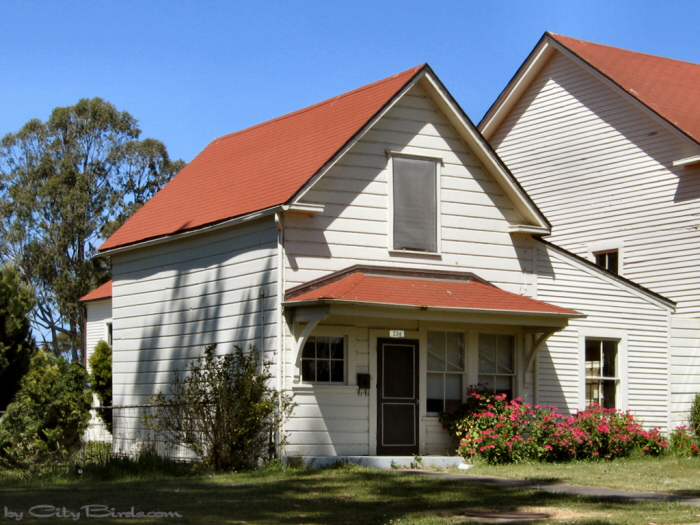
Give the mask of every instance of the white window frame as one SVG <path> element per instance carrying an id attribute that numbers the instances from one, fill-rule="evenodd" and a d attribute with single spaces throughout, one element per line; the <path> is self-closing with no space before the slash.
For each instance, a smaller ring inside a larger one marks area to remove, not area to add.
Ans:
<path id="1" fill-rule="evenodd" d="M 469 334 L 465 332 L 457 330 L 441 329 L 434 329 L 430 328 L 426 330 L 425 342 L 426 361 L 425 378 L 426 396 L 425 394 L 426 404 L 426 416 L 431 417 L 438 417 L 438 412 L 428 412 L 427 401 L 428 397 L 427 392 L 428 380 L 428 376 L 432 374 L 445 376 L 450 375 L 457 375 L 461 376 L 461 397 L 460 402 L 465 402 L 465 393 L 468 381 L 467 373 L 468 371 L 468 362 Z M 435 332 L 444 334 L 448 332 L 456 333 L 461 335 L 463 344 L 462 351 L 462 371 L 433 371 L 429 369 L 429 361 L 428 356 L 430 349 L 428 335 L 429 332 Z M 445 408 L 444 403 L 445 401 L 443 387 L 443 411 Z"/>
<path id="2" fill-rule="evenodd" d="M 617 275 L 624 276 L 624 243 L 619 240 L 614 240 L 610 241 L 606 241 L 592 243 L 587 246 L 587 259 L 596 265 L 596 256 L 599 254 L 614 252 L 618 252 L 618 268 Z"/>
<path id="3" fill-rule="evenodd" d="M 585 353 L 586 343 L 586 339 L 601 340 L 609 340 L 618 341 L 617 349 L 616 372 L 617 383 L 616 392 L 616 409 L 624 411 L 628 410 L 628 343 L 627 332 L 623 330 L 610 329 L 604 328 L 580 328 L 578 336 L 579 364 L 579 388 L 578 405 L 580 410 L 586 410 L 586 358 Z"/>
<path id="4" fill-rule="evenodd" d="M 512 398 L 519 396 L 519 337 L 515 334 L 496 331 L 482 330 L 477 333 L 475 353 L 477 371 L 477 384 L 481 383 L 481 376 L 484 375 L 506 377 L 511 377 L 511 382 Z M 481 335 L 509 336 L 513 338 L 513 374 L 483 372 L 479 369 L 480 339 Z M 495 390 L 487 387 L 486 390 Z"/>
<path id="5" fill-rule="evenodd" d="M 308 337 L 306 344 L 313 339 L 320 338 L 338 338 L 343 340 L 343 381 L 309 381 L 303 379 L 303 354 L 304 348 L 300 348 L 299 363 L 299 376 L 302 384 L 306 385 L 323 386 L 341 386 L 348 385 L 349 371 L 349 361 L 348 356 L 349 352 L 348 345 L 348 338 L 346 335 L 330 334 L 320 334 L 316 333 Z M 318 357 L 314 359 L 318 362 Z"/>
<path id="6" fill-rule="evenodd" d="M 388 226 L 388 249 L 391 254 L 439 255 L 438 256 L 442 254 L 441 229 L 441 168 L 443 164 L 443 158 L 399 152 L 387 151 L 388 161 Z M 394 163 L 393 161 L 396 157 L 409 159 L 431 161 L 435 163 L 436 173 L 436 246 L 437 250 L 433 252 L 414 250 L 400 250 L 394 248 Z"/>

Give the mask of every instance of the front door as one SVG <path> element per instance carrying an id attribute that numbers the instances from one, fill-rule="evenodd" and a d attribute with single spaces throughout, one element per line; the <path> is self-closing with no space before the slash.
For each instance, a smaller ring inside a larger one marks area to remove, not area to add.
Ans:
<path id="1" fill-rule="evenodd" d="M 419 454 L 418 435 L 418 340 L 398 339 L 385 339 L 380 338 L 377 343 L 378 355 L 378 370 L 377 455 L 415 455 Z"/>

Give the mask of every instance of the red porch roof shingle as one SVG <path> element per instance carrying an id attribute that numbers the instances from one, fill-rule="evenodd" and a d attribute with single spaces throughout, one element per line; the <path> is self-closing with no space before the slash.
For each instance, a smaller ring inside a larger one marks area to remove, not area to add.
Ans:
<path id="1" fill-rule="evenodd" d="M 112 296 L 112 279 L 111 281 L 106 282 L 79 299 L 80 302 L 86 302 L 95 300 L 111 298 Z"/>
<path id="2" fill-rule="evenodd" d="M 332 301 L 384 305 L 395 305 L 511 313 L 527 313 L 552 314 L 571 317 L 580 316 L 579 312 L 508 292 L 474 278 L 465 280 L 413 278 L 394 275 L 381 275 L 381 271 L 374 275 L 370 272 L 359 268 L 337 278 L 332 275 L 306 290 L 302 286 L 298 291 L 292 290 L 287 294 L 287 303 L 294 303 L 317 301 Z"/>

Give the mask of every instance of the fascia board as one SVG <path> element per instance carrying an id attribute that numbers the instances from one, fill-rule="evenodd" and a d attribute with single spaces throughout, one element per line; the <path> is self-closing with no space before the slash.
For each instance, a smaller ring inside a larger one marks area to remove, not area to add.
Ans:
<path id="1" fill-rule="evenodd" d="M 357 301 L 321 299 L 305 301 L 286 301 L 282 304 L 285 308 L 302 310 L 324 307 L 329 308 L 329 315 L 336 315 L 381 318 L 407 318 L 430 321 L 445 321 L 492 324 L 534 326 L 566 327 L 569 319 L 584 318 L 586 314 L 543 313 L 539 312 L 449 308 L 441 307 L 402 305 L 387 303 L 373 303 Z"/>
<path id="2" fill-rule="evenodd" d="M 486 113 L 477 127 L 484 137 L 489 141 L 498 127 L 518 101 L 523 93 L 530 85 L 534 79 L 538 75 L 554 52 L 554 48 L 550 44 L 545 35 L 536 46 Z"/>

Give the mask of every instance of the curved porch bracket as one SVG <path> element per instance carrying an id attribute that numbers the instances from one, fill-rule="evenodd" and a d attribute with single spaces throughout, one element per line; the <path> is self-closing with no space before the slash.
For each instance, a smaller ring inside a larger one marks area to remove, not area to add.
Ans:
<path id="1" fill-rule="evenodd" d="M 309 318 L 308 322 L 299 337 L 296 341 L 296 361 L 298 362 L 300 358 L 302 348 L 303 348 L 308 338 L 319 323 L 326 318 L 330 314 L 326 311 L 320 311 L 315 313 Z"/>
<path id="2" fill-rule="evenodd" d="M 539 334 L 533 345 L 532 349 L 526 358 L 526 372 L 532 371 L 535 359 L 541 347 L 547 340 L 550 336 L 554 334 L 557 330 L 549 330 Z"/>

